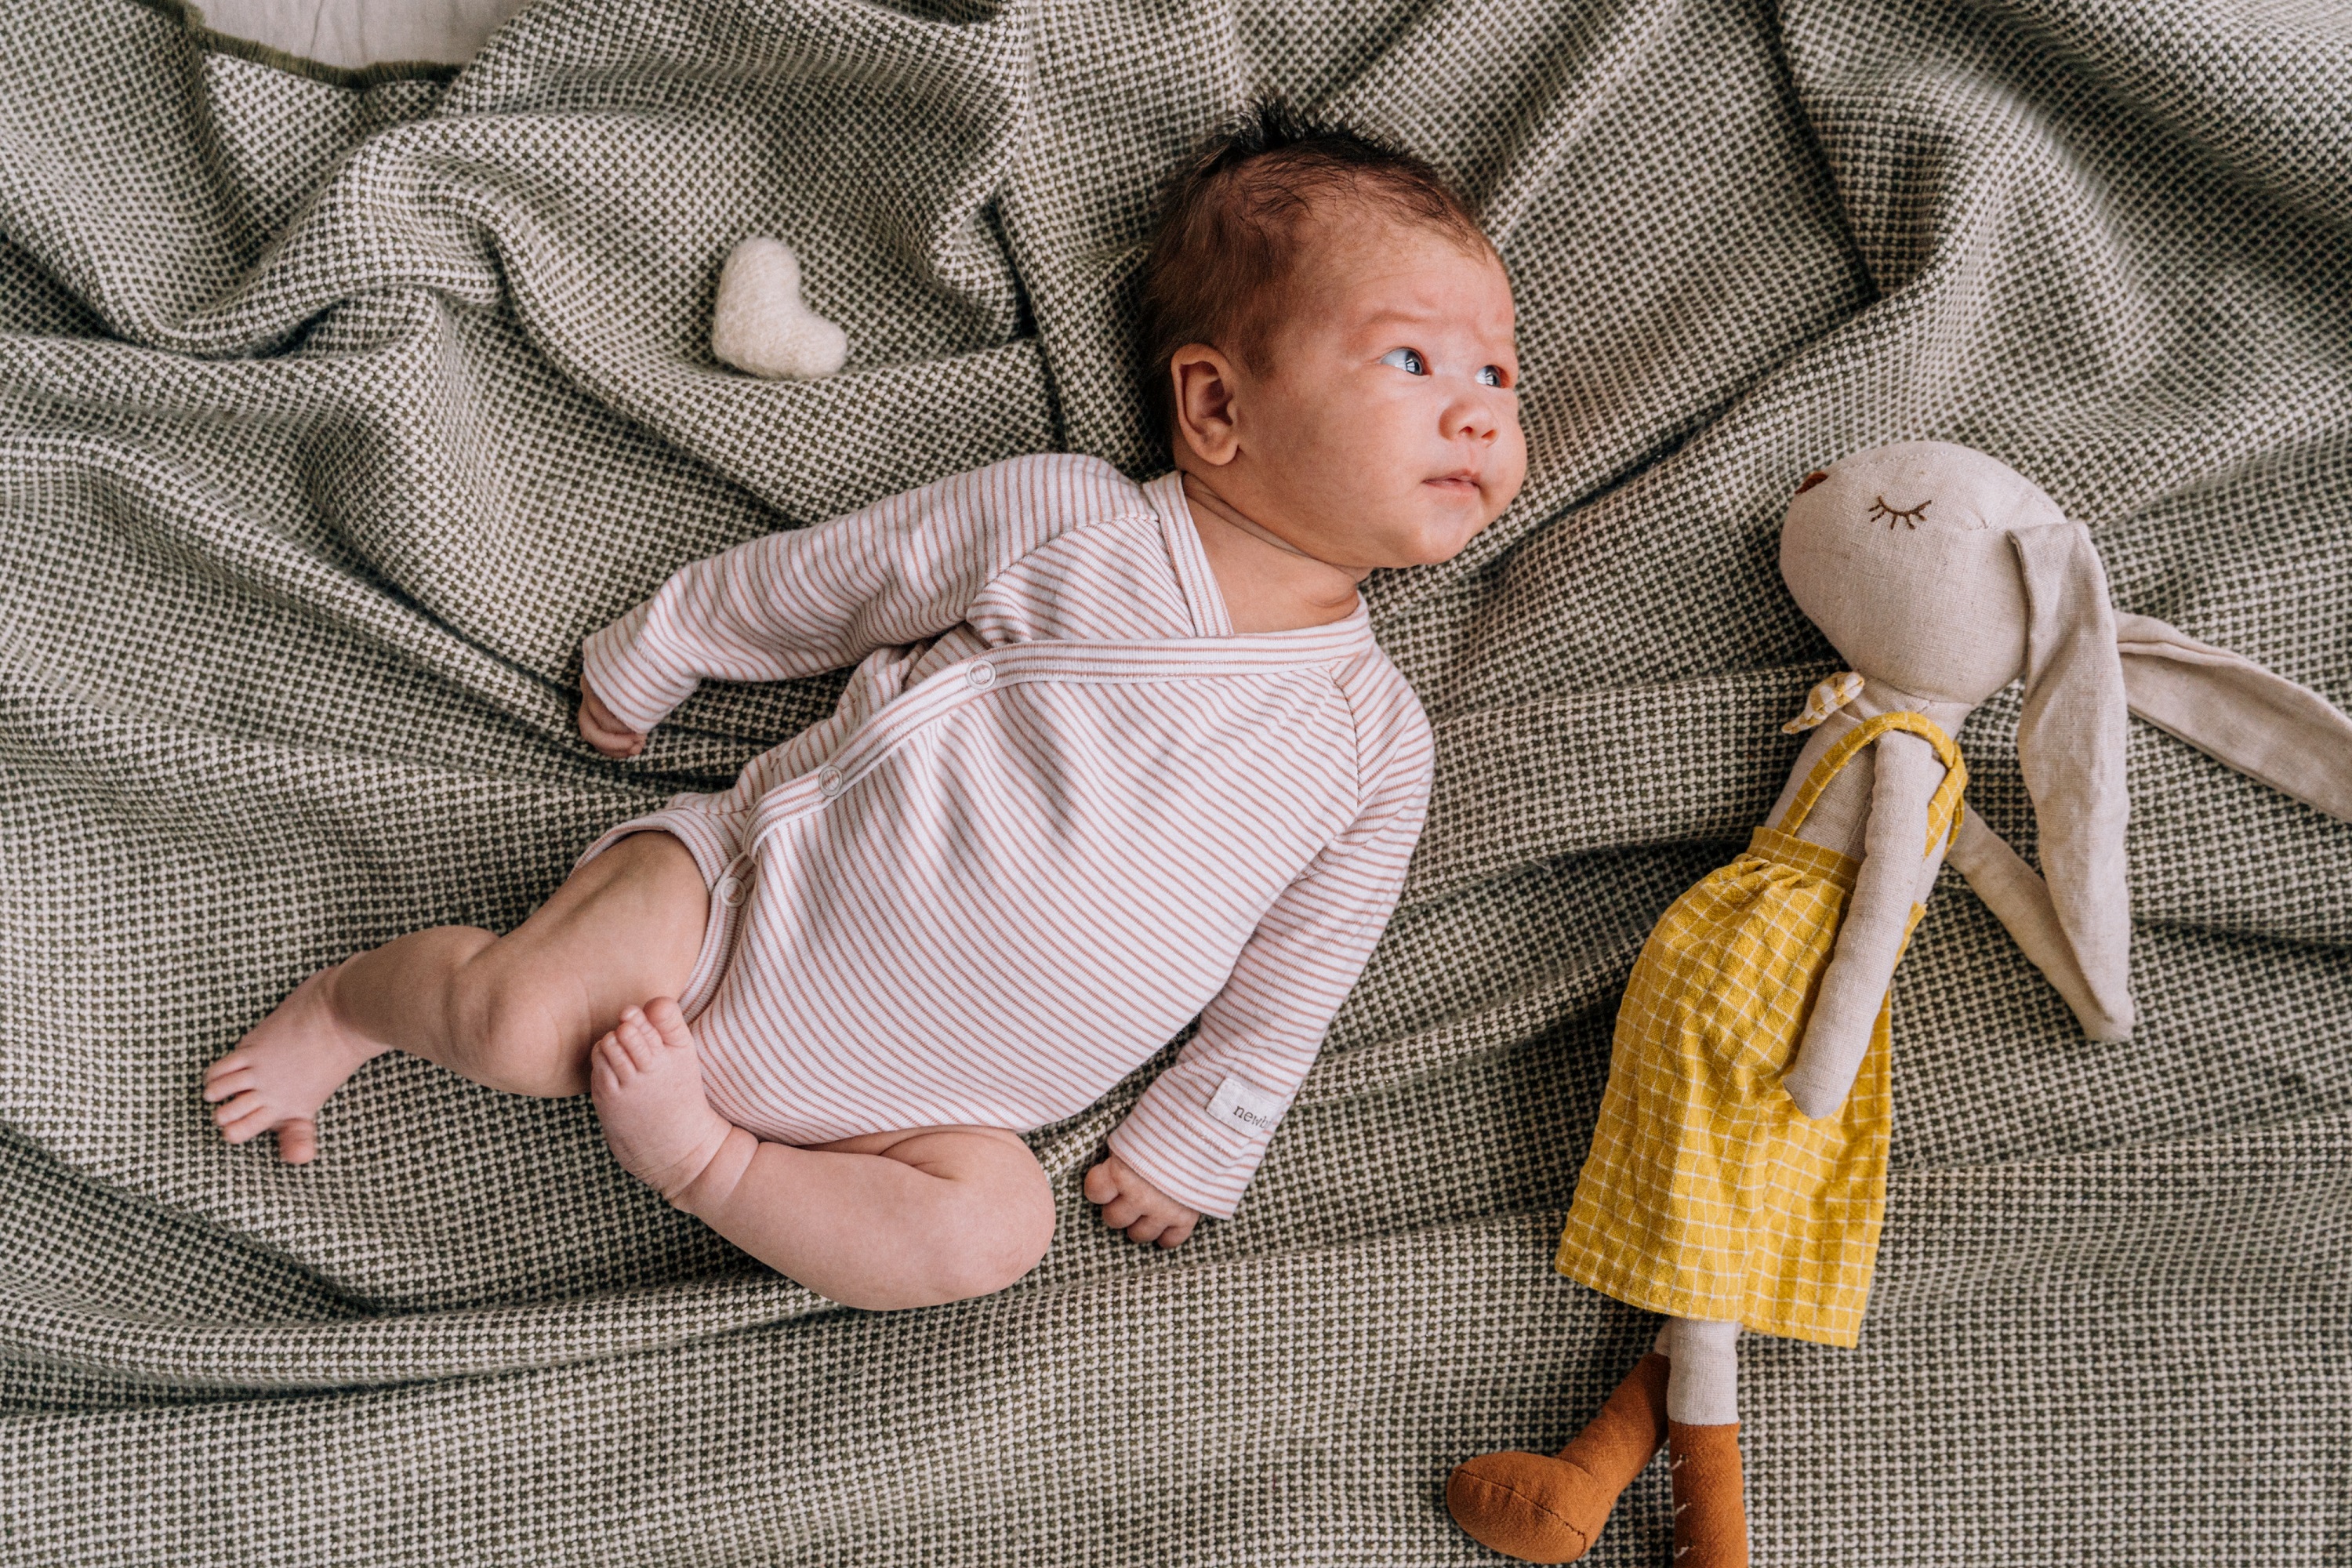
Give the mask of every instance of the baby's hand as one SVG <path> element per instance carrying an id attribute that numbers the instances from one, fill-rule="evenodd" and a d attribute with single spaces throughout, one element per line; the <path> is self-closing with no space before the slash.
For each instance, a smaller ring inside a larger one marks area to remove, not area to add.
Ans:
<path id="1" fill-rule="evenodd" d="M 645 746 L 646 735 L 626 729 L 587 686 L 583 676 L 582 689 L 583 699 L 578 716 L 578 727 L 583 737 L 603 754 L 616 758 L 635 756 Z"/>
<path id="2" fill-rule="evenodd" d="M 1189 1237 L 1201 1219 L 1198 1212 L 1160 1193 L 1114 1153 L 1090 1170 L 1083 1184 L 1087 1198 L 1101 1206 L 1103 1221 L 1114 1230 L 1124 1230 L 1130 1240 L 1173 1248 Z"/>

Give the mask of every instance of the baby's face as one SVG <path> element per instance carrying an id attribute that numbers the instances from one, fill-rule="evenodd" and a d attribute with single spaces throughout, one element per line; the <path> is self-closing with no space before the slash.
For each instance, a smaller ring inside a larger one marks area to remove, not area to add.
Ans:
<path id="1" fill-rule="evenodd" d="M 1350 567 L 1396 567 L 1450 560 L 1515 498 L 1525 478 L 1526 450 L 1517 411 L 1515 314 L 1509 283 L 1498 261 L 1421 227 L 1360 216 L 1331 223 L 1292 281 L 1289 314 L 1269 339 L 1265 374 L 1232 365 L 1234 458 L 1203 475 L 1243 510 L 1318 558 Z"/>

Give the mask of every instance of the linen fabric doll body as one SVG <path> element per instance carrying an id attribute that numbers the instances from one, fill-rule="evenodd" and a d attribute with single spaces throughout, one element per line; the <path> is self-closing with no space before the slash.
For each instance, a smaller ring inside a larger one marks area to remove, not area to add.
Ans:
<path id="1" fill-rule="evenodd" d="M 1813 731 L 1749 849 L 1675 901 L 1643 948 L 1620 1009 L 1605 1098 L 1555 1259 L 1559 1271 L 1615 1299 L 1666 1316 L 1657 1344 L 1561 1454 L 1488 1453 L 1457 1468 L 1447 1488 L 1454 1517 L 1478 1540 L 1529 1562 L 1570 1562 L 1591 1546 L 1618 1495 L 1664 1443 L 1672 1458 L 1677 1568 L 1733 1568 L 1748 1557 L 1738 1430 L 1736 1338 L 1743 1329 L 1848 1347 L 1859 1335 L 1883 1218 L 1892 1110 L 1889 984 L 1942 864 L 1958 868 L 2097 1039 L 2129 1037 L 2128 904 L 2123 865 L 2125 711 L 2143 697 L 2175 733 L 2336 815 L 2352 815 L 2352 723 L 2315 694 L 2141 616 L 2122 642 L 2090 536 L 2025 479 L 1984 455 L 1940 443 L 1909 443 L 1861 453 L 1807 477 L 1788 510 L 1781 568 L 1795 599 L 1855 668 L 1818 685 L 1788 731 Z M 2017 746 L 2037 815 L 2045 881 L 1963 807 L 1967 769 L 1952 737 L 1973 707 L 2021 676 L 2026 686 Z"/>
<path id="2" fill-rule="evenodd" d="M 704 679 L 774 679 L 856 663 L 835 716 L 751 763 L 730 792 L 688 796 L 611 829 L 542 907 L 506 936 L 456 925 L 411 933 L 312 976 L 207 1072 L 205 1096 L 232 1142 L 274 1131 L 286 1161 L 314 1158 L 320 1106 L 367 1058 L 399 1048 L 511 1092 L 593 1095 L 620 1163 L 754 1256 L 836 1301 L 879 1310 L 995 1291 L 1035 1265 L 1054 1232 L 1054 1194 L 1020 1134 L 1087 1106 L 1199 1013 L 1200 1031 L 1114 1133 L 1084 1190 L 1131 1240 L 1177 1246 L 1203 1215 L 1230 1215 L 1395 902 L 1430 790 L 1430 732 L 1416 699 L 1374 643 L 1358 586 L 1371 569 L 1449 560 L 1515 497 L 1525 476 L 1509 281 L 1492 246 L 1434 171 L 1396 150 L 1267 106 L 1188 165 L 1144 271 L 1152 402 L 1169 424 L 1177 471 L 1140 486 L 1100 459 L 1063 454 L 1016 458 L 690 565 L 584 647 L 581 733 L 606 755 L 625 757 Z"/>

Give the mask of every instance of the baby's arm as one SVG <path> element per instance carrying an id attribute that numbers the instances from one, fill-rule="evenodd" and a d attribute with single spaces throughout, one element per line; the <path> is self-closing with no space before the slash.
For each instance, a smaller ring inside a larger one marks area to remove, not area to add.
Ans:
<path id="1" fill-rule="evenodd" d="M 1229 1218 L 1319 1048 L 1331 1020 L 1352 988 L 1392 912 L 1425 812 L 1431 769 L 1430 731 L 1410 696 L 1378 719 L 1378 732 L 1359 738 L 1365 760 L 1358 815 L 1268 908 L 1219 994 L 1202 1011 L 1197 1034 L 1109 1136 L 1110 1156 L 1087 1174 L 1087 1192 L 1112 1226 L 1171 1247 L 1188 1235 L 1200 1213 Z"/>
<path id="2" fill-rule="evenodd" d="M 1133 486 L 1105 463 L 1064 454 L 1018 458 L 940 481 L 824 523 L 755 539 L 679 570 L 650 598 L 583 644 L 582 732 L 608 754 L 624 755 L 704 679 L 778 680 L 844 667 L 877 649 L 933 637 L 962 621 L 981 590 L 1012 563 L 1067 529 L 1140 507 Z"/>
<path id="3" fill-rule="evenodd" d="M 1845 1100 L 1867 1048 L 1899 958 L 1924 870 L 1930 800 L 1945 771 L 1932 748 L 1918 737 L 1896 731 L 1874 742 L 1874 776 L 1864 837 L 1864 853 L 1833 950 L 1793 1064 L 1782 1081 L 1801 1112 L 1815 1119 L 1834 1115 Z"/>

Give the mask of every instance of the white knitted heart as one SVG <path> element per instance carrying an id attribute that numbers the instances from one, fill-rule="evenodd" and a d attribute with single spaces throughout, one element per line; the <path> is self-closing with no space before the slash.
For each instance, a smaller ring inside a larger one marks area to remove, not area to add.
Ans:
<path id="1" fill-rule="evenodd" d="M 739 243 L 722 268 L 711 336 L 712 353 L 721 361 L 756 375 L 772 378 L 813 379 L 835 374 L 844 364 L 847 344 L 845 330 L 814 313 L 801 298 L 801 267 L 793 250 L 781 240 L 754 237 Z"/>

